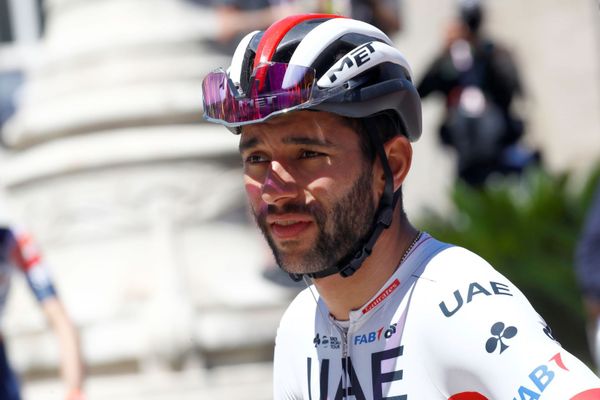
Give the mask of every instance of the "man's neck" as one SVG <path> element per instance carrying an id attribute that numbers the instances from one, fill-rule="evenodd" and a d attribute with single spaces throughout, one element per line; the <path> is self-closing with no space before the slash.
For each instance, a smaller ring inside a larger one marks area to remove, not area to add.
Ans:
<path id="1" fill-rule="evenodd" d="M 396 222 L 380 236 L 372 252 L 365 262 L 352 276 L 345 278 L 338 274 L 319 279 L 315 279 L 314 283 L 321 297 L 324 301 L 333 317 L 339 320 L 348 320 L 350 311 L 358 309 L 376 294 L 396 270 L 403 256 L 419 232 L 405 220 Z"/>

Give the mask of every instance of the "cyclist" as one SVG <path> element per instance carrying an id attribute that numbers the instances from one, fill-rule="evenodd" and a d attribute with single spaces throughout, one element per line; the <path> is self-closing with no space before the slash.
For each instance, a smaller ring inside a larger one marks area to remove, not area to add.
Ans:
<path id="1" fill-rule="evenodd" d="M 39 303 L 44 313 L 57 336 L 62 354 L 61 363 L 62 374 L 67 389 L 66 400 L 84 400 L 82 388 L 84 374 L 77 334 L 58 297 L 45 264 L 38 249 L 31 236 L 24 230 L 7 226 L 0 226 L 0 314 L 5 305 L 10 287 L 10 277 L 15 267 L 24 273 L 28 284 Z M 0 335 L 0 400 L 20 400 L 20 389 L 18 379 L 9 364 L 3 340 Z"/>
<path id="2" fill-rule="evenodd" d="M 439 241 L 412 226 L 403 210 L 401 188 L 411 164 L 412 144 L 421 134 L 421 107 L 409 64 L 384 33 L 367 23 L 333 15 L 313 14 L 286 17 L 263 31 L 245 35 L 234 54 L 230 68 L 209 73 L 202 84 L 205 119 L 222 124 L 240 135 L 239 147 L 244 164 L 244 182 L 251 209 L 278 262 L 295 280 L 305 279 L 309 287 L 299 294 L 282 317 L 276 339 L 274 362 L 274 399 L 438 399 L 469 400 L 492 399 L 600 399 L 600 381 L 585 365 L 560 346 L 523 294 L 486 262 L 468 250 Z"/>

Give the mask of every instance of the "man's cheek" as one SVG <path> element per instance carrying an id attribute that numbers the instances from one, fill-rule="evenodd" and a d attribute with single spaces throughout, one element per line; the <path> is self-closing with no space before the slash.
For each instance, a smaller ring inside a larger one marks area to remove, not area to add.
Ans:
<path id="1" fill-rule="evenodd" d="M 262 201 L 262 192 L 259 185 L 258 185 L 253 181 L 245 181 L 245 188 L 246 194 L 251 211 L 256 218 L 266 214 L 268 204 Z"/>
<path id="2" fill-rule="evenodd" d="M 261 190 L 260 186 L 256 181 L 246 178 L 244 183 L 246 194 L 248 198 L 248 199 L 251 203 L 252 204 L 259 202 L 261 199 Z"/>

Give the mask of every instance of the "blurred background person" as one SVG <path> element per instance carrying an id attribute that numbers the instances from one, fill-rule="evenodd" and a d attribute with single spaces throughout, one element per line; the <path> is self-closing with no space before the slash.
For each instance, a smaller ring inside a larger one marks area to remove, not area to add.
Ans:
<path id="1" fill-rule="evenodd" d="M 588 341 L 590 346 L 590 350 L 597 371 L 600 371 L 600 183 L 598 183 L 595 196 L 587 217 L 578 246 L 576 256 L 576 276 L 582 292 L 583 301 L 587 319 L 587 323 Z"/>
<path id="2" fill-rule="evenodd" d="M 497 173 L 503 174 L 520 173 L 526 166 L 539 162 L 539 153 L 529 151 L 518 143 L 524 133 L 524 121 L 510 108 L 514 98 L 523 94 L 520 75 L 510 52 L 494 40 L 483 34 L 484 8 L 480 0 L 462 0 L 458 2 L 459 18 L 448 23 L 443 49 L 426 71 L 417 88 L 423 99 L 433 93 L 439 93 L 445 97 L 446 113 L 439 130 L 442 143 L 451 147 L 457 152 L 458 176 L 470 185 L 481 186 L 490 174 Z"/>
<path id="3" fill-rule="evenodd" d="M 6 215 L 6 208 L 0 197 L 0 269 L 0 316 L 5 317 L 14 272 L 21 272 L 54 335 L 60 355 L 60 369 L 64 394 L 61 398 L 68 400 L 83 400 L 84 369 L 78 333 L 59 298 L 46 264 L 31 234 L 20 228 L 16 228 L 8 221 L 13 219 Z M 40 7 L 30 9 L 28 2 L 0 1 L 0 156 L 3 150 L 3 127 L 17 109 L 19 93 L 25 78 L 25 65 L 32 60 L 37 40 L 41 35 L 44 25 L 44 15 L 41 8 L 41 1 L 37 3 Z M 22 385 L 9 360 L 11 341 L 0 332 L 0 400 L 22 400 L 22 391 L 27 385 Z M 5 334 L 6 323 L 3 318 L 2 330 Z"/>
<path id="4" fill-rule="evenodd" d="M 61 354 L 61 370 L 66 392 L 65 400 L 83 400 L 84 396 L 82 387 L 84 379 L 84 371 L 77 332 L 66 312 L 58 296 L 47 267 L 31 235 L 23 230 L 2 225 L 0 229 L 0 315 L 7 302 L 11 280 L 11 276 L 14 270 L 18 270 L 24 274 L 29 287 L 39 303 L 42 310 L 57 339 Z M 0 334 L 0 400 L 21 400 L 19 379 L 10 366 L 4 341 Z"/>

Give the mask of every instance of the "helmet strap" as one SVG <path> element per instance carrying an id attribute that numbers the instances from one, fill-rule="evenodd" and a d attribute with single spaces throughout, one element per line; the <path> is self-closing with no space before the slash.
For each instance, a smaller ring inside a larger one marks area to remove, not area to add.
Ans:
<path id="1" fill-rule="evenodd" d="M 362 239 L 358 243 L 358 251 L 344 258 L 336 265 L 315 273 L 301 274 L 289 274 L 292 279 L 297 282 L 302 280 L 303 275 L 313 278 L 322 278 L 338 273 L 343 277 L 347 277 L 351 276 L 362 266 L 364 262 L 371 253 L 376 242 L 383 231 L 391 226 L 393 219 L 394 210 L 401 193 L 400 189 L 394 192 L 393 187 L 393 176 L 383 144 L 378 134 L 374 133 L 369 136 L 376 150 L 381 162 L 385 176 L 385 185 L 374 219 L 373 225 L 369 233 Z"/>

